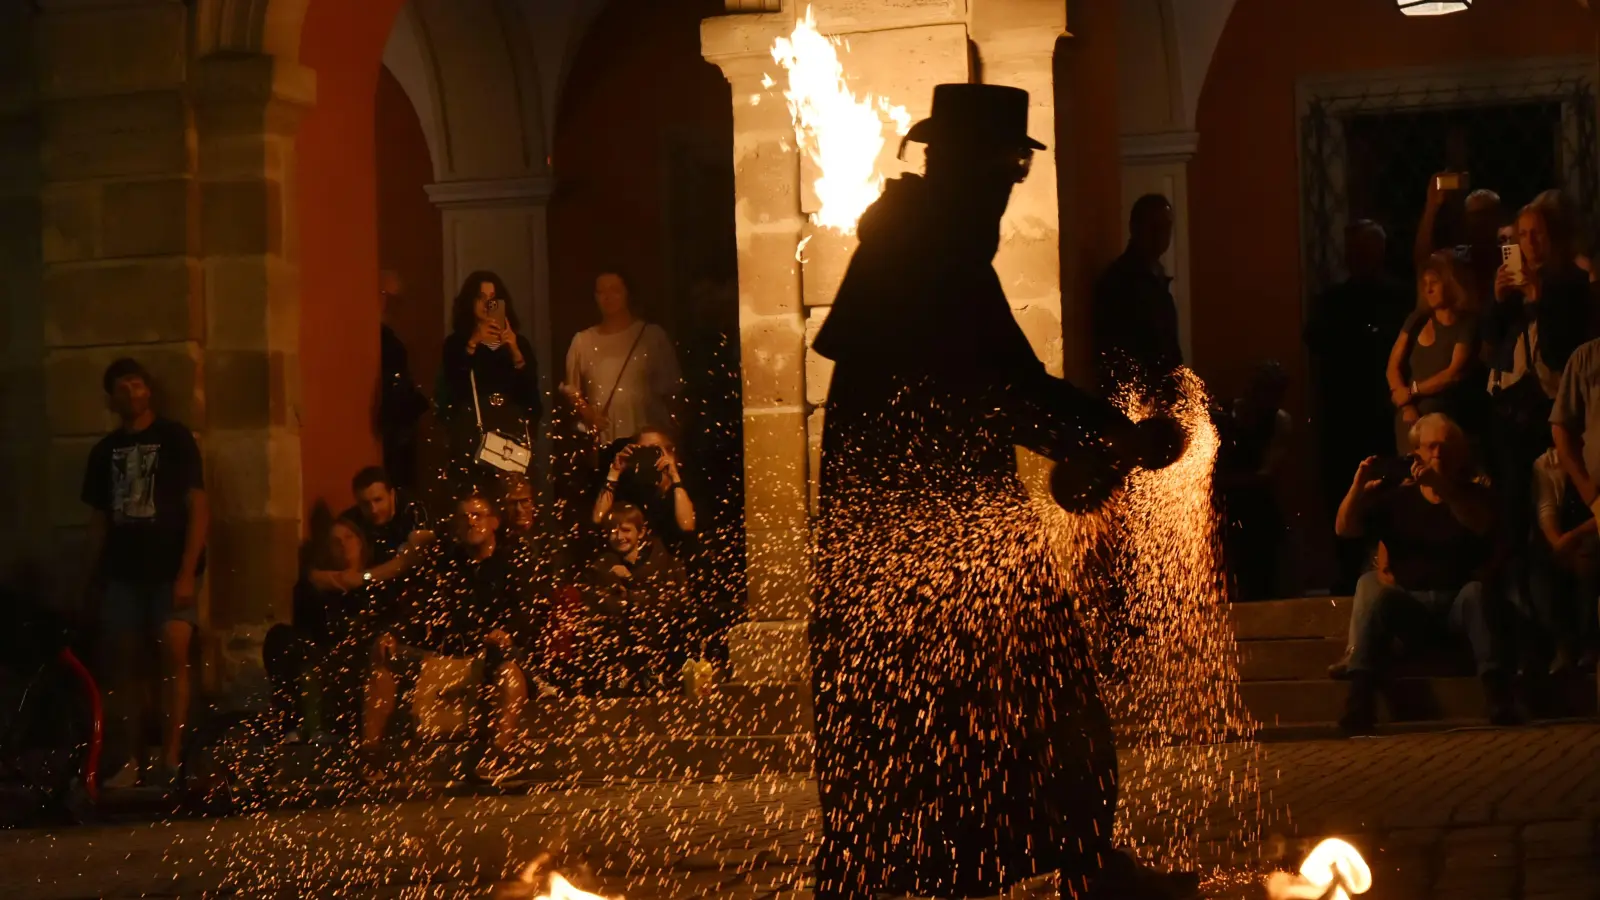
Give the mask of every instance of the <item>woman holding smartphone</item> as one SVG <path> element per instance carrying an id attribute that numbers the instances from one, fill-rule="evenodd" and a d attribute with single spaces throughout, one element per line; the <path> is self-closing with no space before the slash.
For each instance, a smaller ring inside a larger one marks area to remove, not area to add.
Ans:
<path id="1" fill-rule="evenodd" d="M 450 430 L 452 448 L 450 477 L 475 471 L 474 455 L 482 432 L 496 432 L 529 449 L 543 410 L 532 343 L 522 335 L 503 280 L 491 271 L 475 271 L 466 278 L 453 303 L 452 331 L 443 344 L 438 400 L 442 419 Z"/>
<path id="2" fill-rule="evenodd" d="M 1458 258 L 1448 251 L 1438 251 L 1428 258 L 1418 277 L 1419 308 L 1409 317 L 1391 350 L 1386 377 L 1395 409 L 1396 448 L 1402 456 L 1410 451 L 1409 429 L 1421 416 L 1435 412 L 1445 413 L 1458 422 L 1470 419 L 1470 404 L 1461 387 L 1477 360 L 1477 324 L 1472 294 L 1465 288 Z"/>

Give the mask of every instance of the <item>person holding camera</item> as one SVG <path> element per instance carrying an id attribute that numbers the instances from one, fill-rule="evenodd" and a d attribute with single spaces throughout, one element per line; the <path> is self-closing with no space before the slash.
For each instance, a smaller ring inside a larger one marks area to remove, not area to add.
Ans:
<path id="1" fill-rule="evenodd" d="M 1408 469 L 1372 457 L 1362 463 L 1339 510 L 1336 527 L 1339 537 L 1375 539 L 1386 547 L 1393 584 L 1386 584 L 1375 571 L 1359 580 L 1355 605 L 1369 610 L 1354 643 L 1346 675 L 1352 683 L 1340 727 L 1347 735 L 1370 734 L 1376 726 L 1377 686 L 1387 668 L 1389 652 L 1397 638 L 1408 642 L 1437 640 L 1442 631 L 1465 633 L 1485 688 L 1489 717 L 1493 724 L 1511 724 L 1518 720 L 1508 672 L 1493 621 L 1494 596 L 1484 562 L 1493 558 L 1497 505 L 1489 488 L 1474 479 L 1470 448 L 1462 431 L 1447 415 L 1427 414 L 1413 425 L 1415 456 Z"/>
<path id="2" fill-rule="evenodd" d="M 591 519 L 593 525 L 602 525 L 617 502 L 629 503 L 642 509 L 652 532 L 680 561 L 691 551 L 697 527 L 696 511 L 680 472 L 675 443 L 663 429 L 648 425 L 630 442 L 617 451 L 607 471 L 606 480 L 596 498 Z"/>

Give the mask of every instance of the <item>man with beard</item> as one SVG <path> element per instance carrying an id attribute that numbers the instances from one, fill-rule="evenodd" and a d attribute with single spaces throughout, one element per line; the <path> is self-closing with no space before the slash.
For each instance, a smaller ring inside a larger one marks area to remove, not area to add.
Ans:
<path id="1" fill-rule="evenodd" d="M 1026 177 L 1037 142 L 1026 136 L 1028 94 L 1015 88 L 956 83 L 935 88 L 932 117 L 916 125 L 906 138 L 927 144 L 927 175 L 896 178 L 860 221 L 860 244 L 814 348 L 836 363 L 825 414 L 816 600 L 810 635 L 823 840 L 817 860 L 817 898 L 867 898 L 881 892 L 948 898 L 988 896 L 1031 876 L 1059 869 L 1062 896 L 1169 897 L 1193 890 L 1193 879 L 1143 871 L 1109 844 L 1117 794 L 1114 739 L 1052 546 L 1017 474 L 1015 446 L 1028 447 L 1059 461 L 1052 488 L 1061 502 L 1082 509 L 1104 500 L 1134 465 L 1167 465 L 1182 452 L 1182 433 L 1165 418 L 1135 426 L 1113 407 L 1048 374 L 1013 316 L 992 263 L 1011 190 Z"/>

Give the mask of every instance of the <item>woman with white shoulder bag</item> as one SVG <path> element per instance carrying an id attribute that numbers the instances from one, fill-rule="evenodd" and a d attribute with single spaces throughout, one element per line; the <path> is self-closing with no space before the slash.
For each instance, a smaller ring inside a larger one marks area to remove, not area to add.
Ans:
<path id="1" fill-rule="evenodd" d="M 529 338 L 521 334 L 509 294 L 501 278 L 493 272 L 477 271 L 467 277 L 453 304 L 452 333 L 444 340 L 438 397 L 441 414 L 449 426 L 452 447 L 450 481 L 458 475 L 491 470 L 524 474 L 532 464 L 533 437 L 543 412 L 537 365 Z"/>

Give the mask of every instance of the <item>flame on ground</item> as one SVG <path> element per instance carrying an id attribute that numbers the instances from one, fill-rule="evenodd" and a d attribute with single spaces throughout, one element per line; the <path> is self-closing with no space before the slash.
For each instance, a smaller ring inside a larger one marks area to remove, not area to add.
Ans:
<path id="1" fill-rule="evenodd" d="M 548 875 L 548 882 L 545 892 L 536 896 L 533 900 L 622 900 L 622 898 L 611 898 L 585 891 L 575 886 L 558 872 L 553 872 Z M 541 861 L 536 861 L 528 866 L 521 878 L 526 883 L 533 883 L 540 877 Z"/>
<path id="2" fill-rule="evenodd" d="M 1372 887 L 1372 878 L 1370 870 L 1360 853 L 1346 841 L 1328 838 L 1317 845 L 1302 864 L 1298 875 L 1281 872 L 1274 873 L 1268 879 L 1267 890 L 1273 900 L 1350 900 L 1351 894 L 1364 894 Z"/>
<path id="3" fill-rule="evenodd" d="M 869 94 L 858 97 L 847 86 L 838 53 L 839 39 L 823 36 L 816 28 L 813 12 L 809 6 L 790 37 L 777 39 L 771 51 L 773 57 L 787 72 L 788 86 L 784 93 L 790 109 L 799 148 L 815 162 L 820 172 L 813 187 L 821 208 L 810 217 L 813 224 L 852 235 L 862 213 L 881 195 L 885 178 L 877 169 L 877 162 L 885 144 L 885 127 L 889 124 L 902 136 L 910 130 L 910 116 L 906 109 Z"/>

